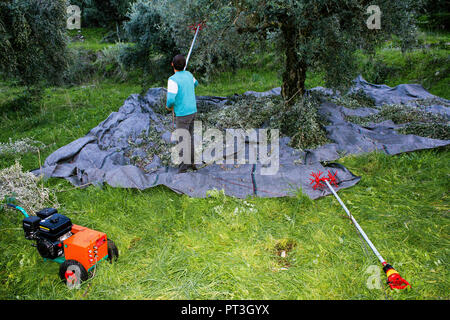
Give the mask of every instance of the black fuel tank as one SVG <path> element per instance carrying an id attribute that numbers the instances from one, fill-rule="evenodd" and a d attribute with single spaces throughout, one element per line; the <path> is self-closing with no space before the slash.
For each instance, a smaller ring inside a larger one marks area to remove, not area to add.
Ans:
<path id="1" fill-rule="evenodd" d="M 63 215 L 56 213 L 41 221 L 39 227 L 39 235 L 50 240 L 51 241 L 55 241 L 62 236 L 67 233 L 71 231 L 72 225 L 71 220 L 67 217 Z"/>

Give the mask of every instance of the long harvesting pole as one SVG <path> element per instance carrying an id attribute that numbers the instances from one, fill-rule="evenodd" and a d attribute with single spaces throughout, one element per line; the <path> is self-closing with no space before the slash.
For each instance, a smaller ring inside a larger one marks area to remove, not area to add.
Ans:
<path id="1" fill-rule="evenodd" d="M 313 189 L 322 188 L 326 187 L 321 182 L 325 182 L 326 186 L 330 189 L 333 194 L 345 211 L 357 229 L 383 266 L 383 270 L 387 276 L 387 282 L 391 289 L 404 289 L 411 285 L 404 279 L 400 275 L 391 265 L 387 263 L 370 240 L 364 231 L 350 212 L 331 185 L 330 182 L 336 186 L 338 186 L 336 177 L 337 175 L 337 171 L 334 175 L 330 172 L 328 172 L 328 177 L 322 177 L 322 172 L 319 171 L 318 173 L 312 173 L 311 184 L 314 184 Z"/>
<path id="2" fill-rule="evenodd" d="M 364 231 L 360 226 L 356 220 L 352 215 L 348 209 L 328 181 L 329 180 L 325 180 L 325 182 L 328 187 L 341 205 L 360 233 L 364 239 L 368 244 L 381 263 L 384 263 L 385 261 L 384 259 L 373 244 Z"/>
<path id="3" fill-rule="evenodd" d="M 193 48 L 196 41 L 197 36 L 200 29 L 200 26 L 202 25 L 198 25 L 196 31 L 195 35 L 190 48 L 186 61 L 186 64 L 184 70 L 186 70 L 188 64 Z"/>

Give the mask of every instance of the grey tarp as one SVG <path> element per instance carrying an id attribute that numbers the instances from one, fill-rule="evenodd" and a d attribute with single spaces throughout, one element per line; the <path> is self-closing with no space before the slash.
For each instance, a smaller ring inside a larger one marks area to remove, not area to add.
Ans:
<path id="1" fill-rule="evenodd" d="M 261 175 L 261 164 L 226 165 L 214 164 L 203 167 L 197 171 L 179 174 L 176 168 L 161 166 L 159 157 L 154 157 L 152 162 L 144 170 L 132 164 L 129 157 L 131 145 L 149 132 L 150 126 L 157 131 L 160 138 L 168 142 L 171 136 L 170 116 L 158 114 L 154 111 L 166 93 L 165 88 L 153 88 L 148 90 L 145 96 L 131 95 L 120 109 L 113 113 L 85 136 L 57 150 L 47 158 L 42 168 L 34 171 L 35 174 L 43 174 L 47 177 L 58 177 L 66 179 L 75 185 L 106 183 L 114 187 L 145 189 L 160 185 L 164 185 L 176 192 L 194 197 L 206 197 L 207 191 L 213 189 L 224 190 L 227 195 L 242 198 L 249 196 L 268 197 L 281 197 L 294 195 L 299 189 L 313 199 L 329 194 L 328 191 L 313 190 L 310 185 L 310 172 L 338 171 L 339 189 L 351 187 L 361 180 L 344 167 L 337 164 L 322 165 L 321 162 L 336 160 L 346 154 L 356 154 L 378 150 L 391 154 L 438 147 L 448 145 L 449 141 L 436 140 L 410 135 L 400 135 L 394 130 L 397 126 L 390 120 L 364 127 L 345 121 L 345 115 L 367 116 L 380 111 L 374 108 L 349 109 L 324 101 L 319 110 L 331 124 L 326 127 L 329 139 L 334 142 L 312 150 L 297 150 L 289 147 L 289 137 L 280 138 L 280 149 L 279 171 L 274 175 Z M 418 85 L 403 85 L 393 88 L 382 85 L 373 85 L 358 77 L 352 90 L 361 89 L 375 100 L 377 105 L 396 103 L 407 103 L 420 99 L 439 98 L 433 96 Z M 221 108 L 228 100 L 224 97 L 197 97 L 200 112 L 210 108 Z M 264 93 L 247 91 L 244 95 L 264 96 L 280 94 L 280 87 Z M 429 111 L 448 115 L 448 106 L 436 104 Z M 319 87 L 311 89 L 328 95 L 333 94 L 331 90 Z"/>

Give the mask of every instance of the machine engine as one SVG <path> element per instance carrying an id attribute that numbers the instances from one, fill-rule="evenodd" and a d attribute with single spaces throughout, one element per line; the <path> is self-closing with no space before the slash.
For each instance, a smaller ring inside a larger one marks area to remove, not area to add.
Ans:
<path id="1" fill-rule="evenodd" d="M 48 208 L 38 212 L 36 216 L 31 216 L 23 219 L 23 227 L 26 239 L 36 241 L 36 246 L 39 253 L 43 258 L 54 259 L 64 255 L 63 241 L 72 236 L 72 223 L 70 219 L 64 215 L 58 214 L 56 209 Z"/>

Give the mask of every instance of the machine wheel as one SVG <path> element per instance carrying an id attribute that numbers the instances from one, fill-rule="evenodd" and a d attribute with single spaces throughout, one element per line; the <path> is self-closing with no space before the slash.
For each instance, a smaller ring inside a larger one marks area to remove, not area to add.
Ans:
<path id="1" fill-rule="evenodd" d="M 74 260 L 66 260 L 60 265 L 59 274 L 59 275 L 61 279 L 64 283 L 67 283 L 68 276 L 73 278 L 77 284 L 79 284 L 84 281 L 88 280 L 89 275 L 85 268 L 78 261 Z"/>
<path id="2" fill-rule="evenodd" d="M 111 264 L 113 261 L 117 261 L 119 254 L 118 249 L 113 241 L 107 238 L 108 261 L 109 260 Z"/>

